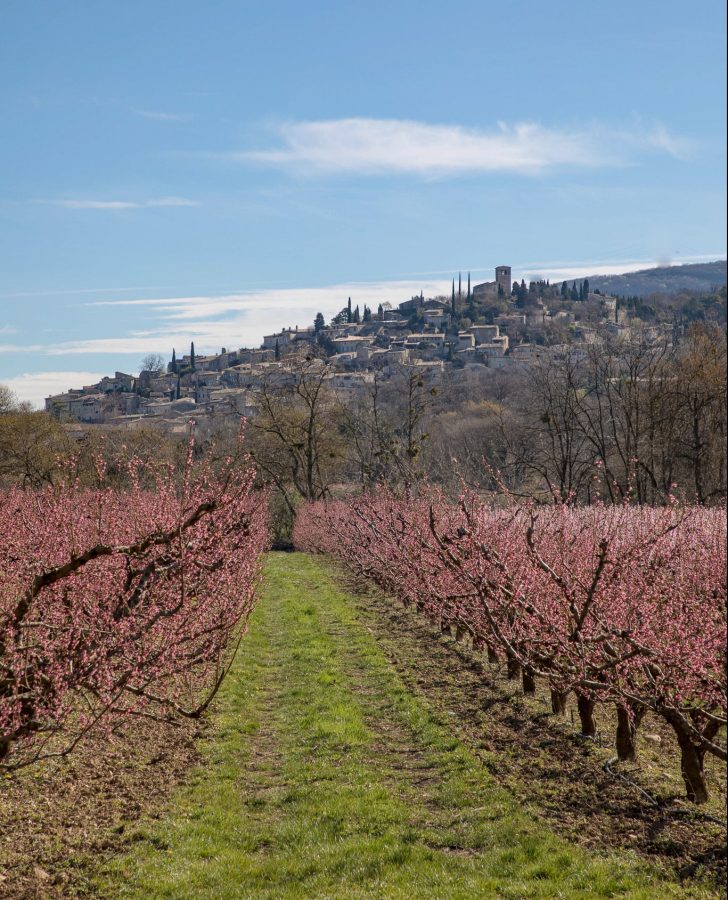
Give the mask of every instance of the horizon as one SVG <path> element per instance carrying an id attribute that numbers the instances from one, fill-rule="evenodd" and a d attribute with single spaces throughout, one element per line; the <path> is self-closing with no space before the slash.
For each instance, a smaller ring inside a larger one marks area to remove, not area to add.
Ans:
<path id="1" fill-rule="evenodd" d="M 60 8 L 52 0 L 9 1 L 0 38 L 0 104 L 7 127 L 0 153 L 0 381 L 34 405 L 76 380 L 135 368 L 147 351 L 169 355 L 173 346 L 194 340 L 203 353 L 231 345 L 256 344 L 268 331 L 335 314 L 351 294 L 353 302 L 399 301 L 420 290 L 442 293 L 459 271 L 487 281 L 497 263 L 511 264 L 517 277 L 571 278 L 725 258 L 725 8 L 715 0 L 689 10 L 675 0 L 655 6 L 618 0 L 607 9 L 558 1 L 546 7 L 523 0 L 497 5 L 457 0 L 446 9 L 435 2 L 306 7 L 284 0 L 262 9 L 223 0 L 210 10 L 182 0 L 171 17 L 164 5 L 134 1 L 101 11 L 84 2 Z M 686 47 L 700 47 L 681 67 Z"/>

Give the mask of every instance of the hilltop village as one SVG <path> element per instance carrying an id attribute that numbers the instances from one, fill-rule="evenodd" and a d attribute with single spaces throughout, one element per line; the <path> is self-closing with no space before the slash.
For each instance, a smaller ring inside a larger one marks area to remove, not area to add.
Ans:
<path id="1" fill-rule="evenodd" d="M 222 349 L 218 354 L 197 355 L 194 349 L 179 358 L 174 350 L 170 363 L 134 375 L 118 372 L 94 384 L 46 398 L 45 410 L 61 421 L 129 427 L 152 426 L 171 432 L 184 432 L 190 417 L 212 430 L 222 417 L 257 415 L 260 385 L 272 377 L 295 384 L 299 360 L 317 358 L 327 367 L 328 387 L 349 402 L 403 365 L 419 367 L 433 379 L 448 371 L 454 381 L 472 382 L 472 375 L 485 378 L 497 372 L 521 371 L 545 355 L 561 359 L 577 359 L 592 346 L 610 338 L 628 340 L 639 330 L 640 340 L 674 340 L 676 324 L 642 316 L 639 301 L 630 302 L 589 290 L 588 280 L 551 284 L 547 281 L 513 282 L 510 266 L 497 266 L 494 281 L 471 285 L 470 275 L 453 279 L 451 295 L 426 298 L 421 294 L 394 305 L 386 302 L 374 310 L 349 303 L 327 324 L 319 312 L 314 323 L 265 336 L 261 348 Z"/>

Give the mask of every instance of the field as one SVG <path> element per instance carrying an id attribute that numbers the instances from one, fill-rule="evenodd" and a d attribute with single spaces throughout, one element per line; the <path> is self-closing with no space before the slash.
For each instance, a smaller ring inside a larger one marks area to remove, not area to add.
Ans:
<path id="1" fill-rule="evenodd" d="M 175 739 L 149 728 L 141 748 L 125 751 L 122 734 L 109 746 L 102 740 L 71 761 L 49 763 L 6 780 L 0 798 L 0 830 L 18 838 L 2 850 L 2 892 L 11 897 L 88 895 L 143 897 L 456 897 L 711 896 L 718 892 L 725 831 L 707 821 L 686 822 L 690 806 L 680 800 L 679 772 L 666 770 L 655 741 L 644 741 L 639 779 L 663 804 L 657 810 L 635 789 L 603 771 L 610 749 L 578 739 L 566 723 L 545 727 L 542 699 L 516 699 L 512 685 L 494 677 L 482 659 L 375 592 L 357 593 L 324 563 L 302 554 L 270 554 L 264 590 L 233 671 L 223 687 L 209 727 L 202 734 L 174 729 Z M 68 774 L 78 795 L 89 799 L 74 807 Z M 716 804 L 700 814 L 721 815 Z"/>

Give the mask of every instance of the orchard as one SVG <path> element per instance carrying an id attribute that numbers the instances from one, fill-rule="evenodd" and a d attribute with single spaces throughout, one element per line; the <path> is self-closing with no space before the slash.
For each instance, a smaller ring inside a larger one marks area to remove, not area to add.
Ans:
<path id="1" fill-rule="evenodd" d="M 599 708 L 610 703 L 617 711 L 616 749 L 619 760 L 635 759 L 637 729 L 648 711 L 669 723 L 676 740 L 687 797 L 698 804 L 709 799 L 703 763 L 707 753 L 726 761 L 726 510 L 672 503 L 660 508 L 598 504 L 578 508 L 563 502 L 549 507 L 515 503 L 498 507 L 479 496 L 464 494 L 454 504 L 436 491 L 417 497 L 399 497 L 384 488 L 349 502 L 317 502 L 299 511 L 294 538 L 298 548 L 332 555 L 357 576 L 372 580 L 387 593 L 423 613 L 445 632 L 454 628 L 457 639 L 469 635 L 474 649 L 484 649 L 492 663 L 503 660 L 510 678 L 521 678 L 524 693 L 534 693 L 539 680 L 549 687 L 553 713 L 563 713 L 568 695 L 575 695 L 583 736 L 594 737 Z"/>

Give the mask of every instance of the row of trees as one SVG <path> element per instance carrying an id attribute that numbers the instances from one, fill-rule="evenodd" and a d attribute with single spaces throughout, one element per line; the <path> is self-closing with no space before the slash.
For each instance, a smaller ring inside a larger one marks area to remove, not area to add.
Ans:
<path id="1" fill-rule="evenodd" d="M 549 508 L 511 504 L 498 508 L 473 494 L 464 495 L 454 504 L 437 491 L 418 498 L 398 496 L 384 488 L 350 502 L 308 504 L 299 514 L 294 535 L 297 548 L 333 555 L 357 575 L 373 580 L 390 594 L 423 612 L 444 631 L 454 628 L 458 640 L 468 635 L 475 649 L 487 649 L 490 661 L 505 660 L 509 677 L 522 677 L 524 693 L 535 693 L 537 679 L 550 687 L 553 712 L 563 714 L 568 694 L 575 692 L 584 736 L 596 733 L 595 707 L 599 704 L 615 704 L 617 712 L 616 748 L 620 759 L 634 759 L 636 730 L 648 710 L 672 727 L 680 750 L 682 772 L 688 797 L 699 804 L 709 797 L 703 766 L 706 752 L 725 761 L 726 687 L 726 527 L 724 511 L 672 504 L 661 509 L 604 504 L 575 508 L 563 503 Z"/>
<path id="2" fill-rule="evenodd" d="M 181 465 L 152 455 L 145 459 L 125 454 L 109 467 L 97 456 L 94 486 L 70 465 L 55 471 L 51 484 L 32 490 L 15 487 L 0 494 L 4 520 L 3 539 L 0 543 L 0 766 L 19 767 L 45 757 L 68 753 L 90 728 L 136 715 L 162 719 L 199 716 L 208 706 L 228 670 L 255 599 L 262 553 L 267 545 L 267 497 L 255 488 L 255 471 L 239 443 L 231 454 L 220 455 L 213 447 L 200 456 L 191 442 Z"/>

